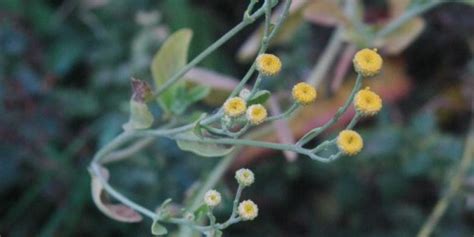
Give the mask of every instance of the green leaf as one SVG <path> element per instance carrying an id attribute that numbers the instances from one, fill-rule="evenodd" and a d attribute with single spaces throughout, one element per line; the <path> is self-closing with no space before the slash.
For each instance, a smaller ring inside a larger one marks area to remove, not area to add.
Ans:
<path id="1" fill-rule="evenodd" d="M 182 114 L 189 106 L 198 101 L 202 99 L 208 95 L 210 91 L 210 88 L 205 86 L 195 86 L 190 89 L 189 89 L 182 87 L 178 88 L 175 92 L 174 98 L 172 102 L 171 103 L 171 111 L 175 114 Z"/>
<path id="2" fill-rule="evenodd" d="M 199 220 L 202 217 L 206 215 L 209 210 L 209 207 L 205 204 L 203 204 L 195 210 L 193 214 L 194 214 L 195 218 L 195 220 Z"/>
<path id="3" fill-rule="evenodd" d="M 257 92 L 256 92 L 254 96 L 247 102 L 248 105 L 257 104 L 263 104 L 270 98 L 271 94 L 268 90 L 261 90 Z"/>
<path id="4" fill-rule="evenodd" d="M 224 233 L 220 230 L 215 230 L 214 235 L 214 237 L 221 237 L 223 234 Z"/>
<path id="5" fill-rule="evenodd" d="M 203 137 L 202 130 L 203 126 L 199 123 L 208 115 L 206 113 L 202 113 L 204 114 L 201 114 L 199 118 L 195 123 L 195 125 L 193 129 L 193 133 L 197 136 L 201 138 Z"/>
<path id="6" fill-rule="evenodd" d="M 151 231 L 153 235 L 162 236 L 160 235 L 165 235 L 168 233 L 167 228 L 162 225 L 158 223 L 159 222 L 155 220 L 152 225 L 151 227 Z"/>
<path id="7" fill-rule="evenodd" d="M 149 128 L 153 124 L 154 118 L 147 106 L 146 103 L 138 102 L 132 99 L 131 98 L 130 105 L 130 117 L 129 121 L 125 124 L 123 126 L 124 130 L 128 130 L 143 129 Z"/>
<path id="8" fill-rule="evenodd" d="M 177 140 L 177 144 L 179 148 L 185 151 L 189 151 L 194 153 L 200 156 L 209 157 L 219 157 L 224 156 L 228 154 L 233 151 L 234 147 L 228 147 L 221 145 L 204 143 L 197 141 Z M 193 132 L 189 132 L 183 135 L 187 136 L 186 137 L 194 139 L 203 139 L 196 136 Z"/>
<path id="9" fill-rule="evenodd" d="M 183 67 L 186 65 L 189 45 L 192 37 L 192 31 L 188 29 L 184 29 L 176 32 L 169 37 L 164 43 L 158 52 L 154 56 L 151 66 L 152 75 L 157 87 L 161 86 Z M 159 103 L 166 112 L 170 112 L 172 104 L 175 98 L 176 90 L 185 86 L 183 82 L 177 82 L 162 94 L 159 98 Z"/>
<path id="10" fill-rule="evenodd" d="M 173 199 L 169 198 L 165 200 L 160 206 L 157 211 L 157 216 L 160 218 L 165 218 L 169 217 L 169 213 L 166 209 L 166 207 L 173 201 L 171 200 Z"/>

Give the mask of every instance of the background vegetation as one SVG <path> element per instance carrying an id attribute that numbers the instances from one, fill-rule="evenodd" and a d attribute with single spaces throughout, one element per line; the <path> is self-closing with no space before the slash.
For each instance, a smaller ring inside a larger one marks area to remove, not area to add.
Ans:
<path id="1" fill-rule="evenodd" d="M 150 236 L 149 223 L 123 224 L 109 219 L 98 211 L 91 201 L 90 179 L 86 168 L 95 150 L 122 130 L 121 125 L 128 120 L 129 82 L 131 76 L 150 80 L 149 64 L 153 55 L 170 32 L 186 27 L 194 29 L 190 59 L 240 20 L 247 2 L 226 0 L 81 0 L 52 1 L 2 0 L 0 7 L 0 236 Z M 359 126 L 366 143 L 364 151 L 356 157 L 343 159 L 327 165 L 302 158 L 290 163 L 279 153 L 242 151 L 232 170 L 244 166 L 255 170 L 257 183 L 244 194 L 257 202 L 261 211 L 256 221 L 232 226 L 225 236 L 414 236 L 446 189 L 449 180 L 456 172 L 456 165 L 462 157 L 469 128 L 472 122 L 474 9 L 470 6 L 453 2 L 441 5 L 423 15 L 426 24 L 420 35 L 399 54 L 388 56 L 389 68 L 381 77 L 390 78 L 393 83 L 378 86 L 387 102 L 381 114 Z M 192 154 L 180 151 L 172 141 L 161 139 L 132 159 L 110 166 L 114 176 L 113 183 L 134 200 L 149 206 L 156 205 L 168 197 L 182 201 L 198 179 L 205 176 L 218 160 L 197 158 Z M 333 29 L 306 21 L 294 27 L 295 33 L 284 43 L 271 48 L 285 62 L 284 72 L 276 81 L 265 82 L 268 88 L 287 88 L 307 75 L 321 54 Z M 474 232 L 474 176 L 468 176 L 435 231 L 435 236 L 471 236 Z M 254 30 L 256 26 L 240 34 L 199 66 L 239 78 L 250 64 L 235 59 L 240 47 Z M 384 0 L 362 0 L 366 10 L 365 19 L 370 22 L 387 16 L 388 6 Z M 320 100 L 329 108 L 337 108 L 336 91 L 328 90 Z M 220 188 L 228 190 L 224 198 L 231 198 L 234 187 L 230 169 Z M 320 88 L 331 88 L 332 72 Z M 229 205 L 219 210 L 223 216 L 231 209 Z M 210 104 L 200 103 L 203 108 L 210 108 Z"/>

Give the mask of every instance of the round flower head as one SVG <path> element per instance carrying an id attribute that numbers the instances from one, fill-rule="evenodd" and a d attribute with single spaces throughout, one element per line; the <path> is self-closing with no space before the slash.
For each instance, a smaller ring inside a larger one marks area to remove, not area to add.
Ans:
<path id="1" fill-rule="evenodd" d="M 218 192 L 214 190 L 210 190 L 205 193 L 204 200 L 205 204 L 211 207 L 214 207 L 220 204 L 221 200 L 221 194 Z"/>
<path id="2" fill-rule="evenodd" d="M 363 147 L 363 140 L 361 136 L 356 132 L 352 130 L 344 130 L 339 133 L 339 134 L 337 138 L 337 144 L 341 152 L 346 155 L 355 155 L 360 152 Z"/>
<path id="3" fill-rule="evenodd" d="M 255 177 L 254 178 L 254 174 L 251 170 L 243 168 L 241 169 L 240 169 L 235 173 L 235 177 L 239 184 L 245 186 L 249 186 L 254 183 Z"/>
<path id="4" fill-rule="evenodd" d="M 239 97 L 232 97 L 234 98 L 229 98 L 224 104 L 224 111 L 227 116 L 232 117 L 237 117 L 245 113 L 247 107 L 246 106 L 246 101 Z"/>
<path id="5" fill-rule="evenodd" d="M 354 101 L 354 105 L 356 110 L 363 115 L 369 116 L 374 115 L 380 111 L 382 107 L 382 100 L 379 95 L 378 95 L 372 91 L 371 91 L 369 87 L 359 91 L 355 96 Z"/>
<path id="6" fill-rule="evenodd" d="M 238 211 L 239 215 L 242 219 L 246 221 L 255 219 L 258 215 L 258 208 L 256 204 L 252 201 L 251 200 L 247 200 L 242 202 L 241 202 L 238 207 Z"/>
<path id="7" fill-rule="evenodd" d="M 293 87 L 292 91 L 292 95 L 294 99 L 294 100 L 303 105 L 306 105 L 311 103 L 315 100 L 317 96 L 317 92 L 315 88 L 309 84 L 308 83 L 300 82 Z"/>
<path id="8" fill-rule="evenodd" d="M 276 56 L 272 54 L 262 54 L 257 57 L 256 62 L 257 70 L 261 73 L 266 76 L 272 76 L 276 75 L 280 72 L 282 65 L 280 59 Z"/>
<path id="9" fill-rule="evenodd" d="M 251 124 L 256 125 L 257 125 L 263 122 L 267 117 L 267 111 L 264 106 L 263 106 L 260 104 L 256 104 L 248 107 L 246 114 L 247 118 L 250 122 Z"/>
<path id="10" fill-rule="evenodd" d="M 382 57 L 378 54 L 376 49 L 373 50 L 369 49 L 362 49 L 355 54 L 353 61 L 354 67 L 356 71 L 364 77 L 371 77 L 376 75 L 380 72 L 383 62 L 383 61 Z"/>

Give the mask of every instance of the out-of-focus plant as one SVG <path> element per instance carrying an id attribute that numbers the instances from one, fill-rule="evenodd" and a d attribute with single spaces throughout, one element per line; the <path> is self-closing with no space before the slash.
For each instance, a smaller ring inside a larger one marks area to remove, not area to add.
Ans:
<path id="1" fill-rule="evenodd" d="M 193 152 L 198 155 L 209 157 L 224 156 L 232 152 L 235 146 L 252 146 L 299 153 L 317 161 L 329 163 L 345 155 L 356 155 L 363 147 L 363 138 L 353 128 L 362 117 L 375 115 L 382 108 L 382 99 L 368 88 L 360 90 L 364 79 L 376 76 L 381 70 L 383 61 L 377 50 L 367 49 L 360 50 L 354 57 L 353 63 L 358 76 L 352 91 L 344 104 L 330 120 L 322 126 L 311 130 L 294 144 L 283 144 L 240 138 L 246 131 L 265 122 L 270 122 L 288 118 L 300 107 L 313 103 L 318 95 L 315 87 L 302 81 L 292 88 L 293 103 L 285 112 L 269 116 L 264 104 L 271 96 L 271 92 L 259 88 L 262 81 L 269 80 L 281 71 L 282 63 L 276 55 L 264 53 L 288 15 L 292 0 L 287 0 L 283 5 L 283 10 L 274 23 L 271 18 L 272 8 L 279 2 L 274 0 L 265 0 L 259 9 L 254 10 L 258 0 L 251 0 L 241 22 L 187 64 L 187 53 L 192 33 L 188 30 L 181 30 L 171 35 L 154 57 L 152 62 L 151 69 L 156 87 L 153 91 L 146 81 L 132 79 L 133 94 L 130 103 L 130 120 L 123 126 L 124 131 L 96 153 L 90 166 L 94 199 L 99 208 L 106 214 L 116 220 L 127 222 L 136 222 L 142 219 L 141 213 L 153 220 L 152 233 L 158 235 L 167 234 L 166 228 L 158 223 L 171 223 L 188 226 L 208 236 L 220 236 L 223 230 L 230 225 L 241 221 L 254 219 L 258 213 L 258 207 L 251 201 L 244 201 L 237 207 L 242 189 L 253 182 L 253 173 L 247 170 L 241 170 L 235 175 L 240 184 L 235 198 L 233 211 L 229 219 L 222 223 L 217 222 L 212 212 L 212 208 L 221 202 L 221 194 L 214 190 L 205 193 L 204 201 L 207 208 L 204 212 L 209 220 L 208 225 L 203 225 L 189 214 L 199 212 L 201 208 L 186 210 L 177 214 L 166 213 L 165 209 L 169 201 L 165 201 L 156 212 L 151 211 L 125 197 L 108 184 L 109 173 L 102 165 L 109 162 L 122 160 L 143 147 L 135 144 L 120 151 L 115 150 L 135 138 L 143 137 L 148 140 L 152 137 L 162 137 L 175 140 L 182 150 Z M 257 58 L 244 77 L 231 93 L 221 108 L 211 115 L 203 114 L 196 116 L 188 112 L 188 107 L 208 95 L 209 89 L 203 86 L 188 86 L 181 80 L 186 73 L 237 33 L 263 15 L 265 15 L 264 32 Z M 341 131 L 336 138 L 322 142 L 318 145 L 309 145 L 309 142 L 335 124 L 353 103 L 357 112 L 345 129 Z M 156 100 L 164 112 L 160 118 L 164 124 L 154 129 L 155 116 L 147 104 Z M 102 199 L 103 190 L 123 204 L 111 204 Z M 250 90 L 243 87 L 257 70 L 256 82 Z M 216 170 L 223 169 L 217 165 Z"/>

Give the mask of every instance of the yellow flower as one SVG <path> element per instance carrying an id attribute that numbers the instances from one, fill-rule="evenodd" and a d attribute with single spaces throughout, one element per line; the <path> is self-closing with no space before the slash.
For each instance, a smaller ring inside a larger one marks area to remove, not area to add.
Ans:
<path id="1" fill-rule="evenodd" d="M 264 75 L 268 76 L 272 76 L 276 75 L 280 72 L 282 65 L 280 59 L 276 56 L 272 54 L 262 54 L 257 57 L 256 62 L 257 70 Z"/>
<path id="2" fill-rule="evenodd" d="M 214 207 L 220 204 L 221 200 L 221 194 L 215 190 L 210 190 L 206 192 L 204 197 L 204 201 L 206 204 L 207 205 L 211 207 Z"/>
<path id="3" fill-rule="evenodd" d="M 251 124 L 256 125 L 257 125 L 263 122 L 267 117 L 267 111 L 264 106 L 263 106 L 260 104 L 256 104 L 248 107 L 246 114 L 247 118 L 250 122 Z"/>
<path id="4" fill-rule="evenodd" d="M 370 49 L 362 49 L 355 54 L 353 61 L 354 67 L 356 71 L 360 74 L 365 77 L 371 77 L 376 75 L 380 72 L 383 62 L 383 60 L 381 56 L 377 53 L 377 49 L 372 50 Z"/>
<path id="5" fill-rule="evenodd" d="M 374 115 L 380 111 L 382 107 L 382 100 L 379 95 L 371 91 L 369 87 L 366 88 L 362 90 L 361 90 L 355 95 L 354 102 L 355 109 L 363 115 L 369 116 Z"/>
<path id="6" fill-rule="evenodd" d="M 232 117 L 237 117 L 245 113 L 247 107 L 246 104 L 245 100 L 239 97 L 235 97 L 228 99 L 224 104 L 224 111 L 227 116 Z"/>
<path id="7" fill-rule="evenodd" d="M 258 215 L 258 211 L 259 211 L 257 206 L 254 202 L 250 200 L 246 200 L 246 201 L 241 202 L 238 207 L 238 211 L 239 215 L 242 219 L 246 221 L 255 219 Z"/>
<path id="8" fill-rule="evenodd" d="M 243 168 L 241 169 L 240 169 L 235 173 L 235 177 L 239 184 L 245 186 L 249 186 L 254 183 L 255 177 L 254 178 L 254 174 L 251 170 Z"/>
<path id="9" fill-rule="evenodd" d="M 361 136 L 356 132 L 352 130 L 344 130 L 339 133 L 339 134 L 337 138 L 337 144 L 341 152 L 346 155 L 355 155 L 360 152 L 363 147 L 363 140 Z"/>
<path id="10" fill-rule="evenodd" d="M 315 88 L 309 84 L 308 83 L 300 82 L 293 87 L 292 92 L 293 98 L 299 103 L 303 105 L 306 105 L 311 103 L 315 100 L 317 96 L 317 92 Z"/>

